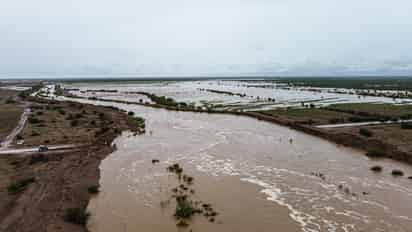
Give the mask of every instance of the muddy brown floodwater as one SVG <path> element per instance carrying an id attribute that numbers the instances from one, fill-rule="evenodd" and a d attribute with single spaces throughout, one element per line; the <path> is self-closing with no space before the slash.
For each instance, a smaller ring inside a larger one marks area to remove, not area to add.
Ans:
<path id="1" fill-rule="evenodd" d="M 402 169 L 407 177 L 412 175 L 412 167 L 390 160 L 371 160 L 364 156 L 362 152 L 337 145 L 312 136 L 273 124 L 239 116 L 181 112 L 175 112 L 138 106 L 91 101 L 95 104 L 111 105 L 133 112 L 147 119 L 147 135 L 133 137 L 126 133 L 115 140 L 118 149 L 101 163 L 101 192 L 91 200 L 88 210 L 93 214 L 88 226 L 91 231 L 99 232 L 112 231 L 142 231 L 146 232 L 179 231 L 299 231 L 409 231 L 412 226 L 412 181 L 404 177 L 391 177 L 391 169 Z M 196 195 L 203 200 L 210 203 L 219 214 L 213 224 L 199 216 L 194 218 L 187 229 L 177 228 L 173 216 L 174 205 L 161 206 L 160 202 L 167 200 L 170 195 L 170 190 L 176 183 L 176 178 L 166 171 L 166 166 L 178 162 L 195 180 Z M 374 173 L 368 169 L 374 165 L 379 165 L 383 167 L 382 173 Z M 160 163 L 153 165 L 151 159 L 159 159 Z M 76 101 L 92 102 L 80 99 Z"/>

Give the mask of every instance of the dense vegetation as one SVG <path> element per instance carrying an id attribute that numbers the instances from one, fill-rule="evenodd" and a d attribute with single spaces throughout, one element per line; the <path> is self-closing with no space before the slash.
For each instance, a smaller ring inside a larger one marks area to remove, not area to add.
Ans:
<path id="1" fill-rule="evenodd" d="M 401 123 L 401 127 L 402 129 L 406 129 L 411 130 L 412 128 L 412 123 Z"/>
<path id="2" fill-rule="evenodd" d="M 381 151 L 383 150 L 375 149 L 369 149 L 371 150 L 367 151 L 366 155 L 370 157 L 377 158 L 385 157 L 386 156 L 385 152 Z"/>
<path id="3" fill-rule="evenodd" d="M 88 188 L 88 192 L 91 194 L 95 194 L 99 193 L 99 186 L 97 185 L 92 185 L 94 186 L 89 186 Z"/>
<path id="4" fill-rule="evenodd" d="M 167 170 L 171 173 L 175 174 L 180 184 L 171 190 L 172 196 L 176 202 L 176 206 L 174 216 L 178 221 L 176 225 L 179 227 L 184 227 L 189 226 L 188 222 L 195 214 L 202 215 L 210 221 L 208 222 L 214 222 L 215 218 L 218 214 L 211 206 L 211 204 L 203 203 L 199 200 L 194 200 L 195 191 L 193 188 L 194 178 L 185 174 L 183 169 L 180 165 L 176 163 L 167 167 Z M 156 161 L 151 163 L 157 163 Z"/>
<path id="5" fill-rule="evenodd" d="M 172 98 L 171 98 L 164 96 L 158 96 L 154 94 L 146 92 L 136 92 L 139 94 L 147 96 L 149 99 L 157 104 L 165 106 L 168 106 L 180 108 L 189 108 L 187 107 L 191 106 L 184 102 L 177 102 Z"/>
<path id="6" fill-rule="evenodd" d="M 35 182 L 35 178 L 31 177 L 29 178 L 28 178 L 20 180 L 17 182 L 10 185 L 9 185 L 7 189 L 10 194 L 15 194 L 19 193 L 23 191 L 31 184 Z"/>
<path id="7" fill-rule="evenodd" d="M 365 136 L 365 137 L 369 137 L 373 136 L 373 133 L 369 130 L 365 128 L 360 128 L 359 130 L 359 134 Z"/>
<path id="8" fill-rule="evenodd" d="M 380 166 L 374 166 L 370 168 L 372 171 L 376 172 L 380 172 L 384 169 Z"/>
<path id="9" fill-rule="evenodd" d="M 144 118 L 135 116 L 134 118 L 134 122 L 135 121 L 138 128 L 141 133 L 144 133 L 145 131 L 145 120 Z"/>

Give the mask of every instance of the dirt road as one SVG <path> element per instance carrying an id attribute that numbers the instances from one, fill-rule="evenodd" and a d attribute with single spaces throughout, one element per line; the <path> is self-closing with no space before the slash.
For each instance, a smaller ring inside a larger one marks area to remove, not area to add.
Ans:
<path id="1" fill-rule="evenodd" d="M 31 147 L 33 148 L 28 148 L 10 149 L 4 149 L 0 150 L 0 155 L 11 154 L 30 154 L 39 152 L 38 149 L 38 147 Z M 54 146 L 50 146 L 48 147 L 48 151 L 42 152 L 43 153 L 51 152 L 56 153 L 56 151 L 71 151 L 75 148 L 80 146 L 76 145 L 56 145 Z"/>

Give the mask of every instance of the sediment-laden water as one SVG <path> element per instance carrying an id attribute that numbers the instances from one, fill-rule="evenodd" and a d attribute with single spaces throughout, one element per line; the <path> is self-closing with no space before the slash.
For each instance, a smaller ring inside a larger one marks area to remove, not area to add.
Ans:
<path id="1" fill-rule="evenodd" d="M 146 119 L 147 131 L 146 135 L 134 136 L 126 133 L 116 139 L 117 150 L 101 163 L 101 192 L 92 199 L 88 208 L 92 215 L 88 226 L 91 231 L 101 232 L 110 231 L 237 231 L 372 231 L 409 231 L 412 226 L 412 180 L 402 177 L 393 177 L 390 172 L 394 169 L 402 169 L 406 176 L 412 176 L 412 167 L 392 160 L 370 160 L 360 151 L 340 146 L 306 134 L 273 124 L 240 116 L 168 111 L 141 106 L 77 99 L 73 100 L 84 102 L 119 107 Z M 195 197 L 211 204 L 219 214 L 213 224 L 200 216 L 194 217 L 186 228 L 176 228 L 173 204 L 163 204 L 170 200 L 172 188 L 178 184 L 175 176 L 166 171 L 166 167 L 178 162 L 189 175 L 195 178 Z M 126 89 L 117 85 L 118 93 L 99 92 L 90 94 L 109 99 L 126 99 L 131 101 L 140 99 L 123 92 L 136 89 Z M 375 173 L 369 170 L 375 164 L 383 167 L 382 173 Z M 170 94 L 180 96 L 172 87 Z M 160 163 L 152 164 L 152 159 L 158 159 Z M 86 91 L 88 86 L 78 85 Z M 98 85 L 95 89 L 107 89 Z"/>
<path id="2" fill-rule="evenodd" d="M 412 195 L 412 181 L 404 177 L 394 178 L 390 173 L 392 169 L 402 169 L 407 176 L 412 175 L 412 167 L 390 160 L 370 160 L 359 151 L 339 146 L 312 136 L 283 127 L 250 118 L 238 116 L 182 112 L 175 112 L 138 106 L 101 102 L 87 101 L 97 104 L 112 105 L 129 111 L 133 111 L 139 116 L 146 118 L 147 131 L 145 135 L 135 137 L 125 133 L 114 141 L 119 149 L 101 163 L 101 191 L 91 202 L 89 206 L 92 216 L 88 226 L 91 231 L 202 231 L 409 231 L 412 226 L 412 206 L 410 202 Z M 176 222 L 173 216 L 174 207 L 160 204 L 170 197 L 170 189 L 176 184 L 176 180 L 165 168 L 177 161 L 196 181 L 195 186 L 197 196 L 212 204 L 219 213 L 214 224 L 200 217 L 195 217 L 186 229 L 176 227 Z M 368 169 L 374 165 L 381 165 L 383 169 L 382 173 L 374 173 Z M 161 163 L 153 165 L 151 159 L 159 159 Z"/>

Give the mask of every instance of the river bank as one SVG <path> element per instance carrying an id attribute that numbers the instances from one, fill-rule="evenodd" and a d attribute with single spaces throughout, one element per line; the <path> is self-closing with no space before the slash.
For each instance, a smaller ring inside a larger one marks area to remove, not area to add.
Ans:
<path id="1" fill-rule="evenodd" d="M 18 101 L 17 96 L 19 92 L 14 90 L 4 89 L 0 88 L 0 121 L 2 125 L 0 127 L 0 144 L 2 145 L 7 140 L 6 138 L 13 130 L 17 126 L 20 116 L 23 112 L 24 108 Z M 1 150 L 1 145 L 0 148 Z"/>
<path id="2" fill-rule="evenodd" d="M 114 151 L 111 142 L 123 131 L 127 130 L 132 131 L 136 134 L 143 132 L 142 124 L 136 123 L 135 117 L 123 111 L 110 107 L 101 107 L 92 105 L 69 102 L 60 102 L 36 99 L 32 104 L 33 112 L 29 118 L 28 123 L 20 134 L 21 138 L 25 140 L 25 145 L 56 144 L 78 144 L 80 140 L 83 144 L 74 151 L 60 152 L 47 152 L 30 155 L 2 155 L 1 164 L 3 174 L 1 178 L 2 188 L 0 192 L 0 231 L 86 231 L 85 224 L 80 218 L 87 219 L 86 207 L 93 194 L 91 190 L 98 188 L 100 174 L 99 167 L 101 160 Z"/>

